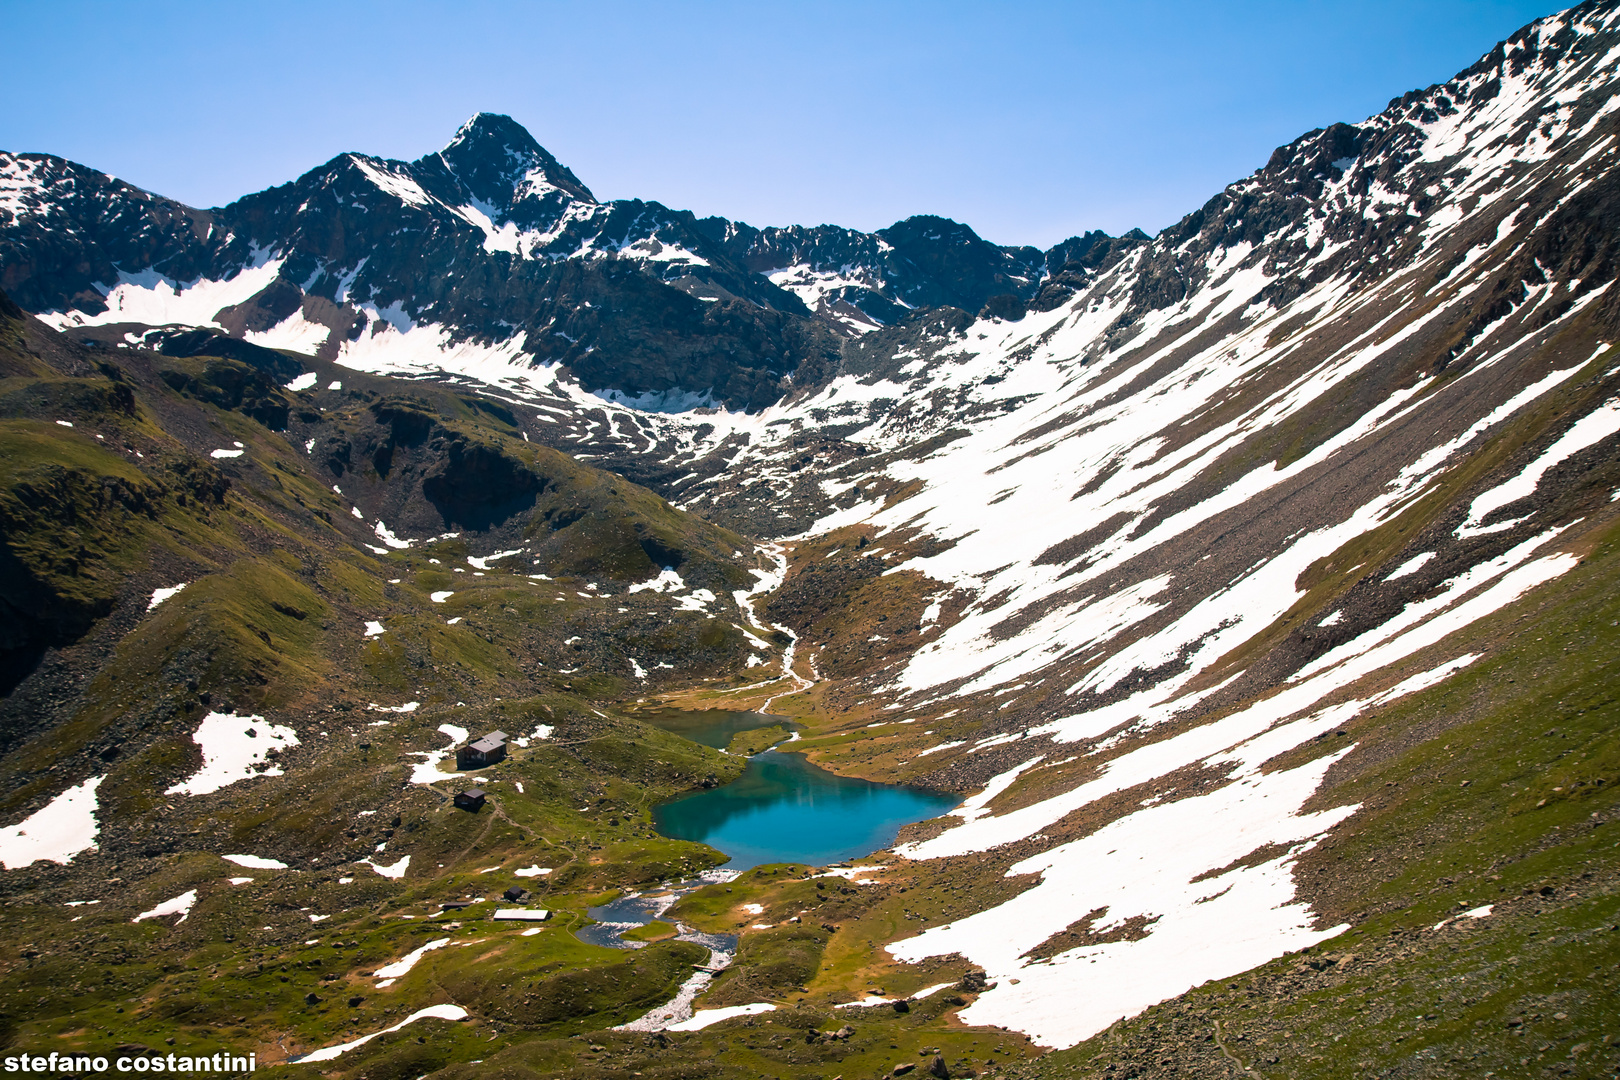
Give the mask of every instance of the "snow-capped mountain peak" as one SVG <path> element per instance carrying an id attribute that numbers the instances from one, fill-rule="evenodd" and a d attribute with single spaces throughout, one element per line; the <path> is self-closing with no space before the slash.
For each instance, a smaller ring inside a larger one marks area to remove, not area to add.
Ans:
<path id="1" fill-rule="evenodd" d="M 474 198 L 505 210 L 530 199 L 543 200 L 552 197 L 595 204 L 595 197 L 577 177 L 541 146 L 525 128 L 506 115 L 480 111 L 462 125 L 446 147 L 428 159 L 437 158 L 467 189 Z"/>

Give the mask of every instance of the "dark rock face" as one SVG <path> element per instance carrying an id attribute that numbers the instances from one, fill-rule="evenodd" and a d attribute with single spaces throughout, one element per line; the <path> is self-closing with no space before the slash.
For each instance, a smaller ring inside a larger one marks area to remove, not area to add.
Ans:
<path id="1" fill-rule="evenodd" d="M 539 145 L 525 128 L 505 116 L 482 112 L 465 123 L 450 144 L 437 156 L 444 167 L 446 176 L 459 179 L 471 195 L 498 208 L 513 211 L 522 206 L 523 224 L 538 225 L 553 222 L 572 199 L 594 204 L 595 198 L 576 176 Z"/>
<path id="2" fill-rule="evenodd" d="M 1009 321 L 1016 321 L 1023 318 L 1028 309 L 1024 301 L 1016 295 L 1002 294 L 988 298 L 979 314 L 983 318 L 994 318 Z"/>
<path id="3" fill-rule="evenodd" d="M 546 481 L 495 448 L 460 437 L 447 439 L 443 448 L 444 458 L 423 480 L 423 494 L 442 514 L 447 525 L 484 530 L 532 507 L 537 494 L 546 489 Z"/>
<path id="4" fill-rule="evenodd" d="M 213 215 L 147 192 L 102 173 L 48 154 L 0 155 L 28 183 L 17 197 L 17 209 L 0 206 L 0 287 L 21 307 L 32 312 L 76 307 L 88 311 L 105 310 L 104 291 L 95 286 L 119 282 L 119 267 L 161 266 L 176 279 L 189 280 L 210 269 L 203 256 L 215 232 Z"/>
<path id="5" fill-rule="evenodd" d="M 302 373 L 302 364 L 281 353 L 237 339 L 200 329 L 174 331 L 158 331 L 148 336 L 147 344 L 164 355 L 179 357 L 219 357 L 239 361 L 258 370 L 271 379 L 283 381 L 292 379 Z"/>
<path id="6" fill-rule="evenodd" d="M 921 271 L 925 280 L 906 288 L 901 297 L 912 307 L 952 306 L 972 310 L 990 296 L 1005 293 L 1028 295 L 1039 281 L 1046 257 L 1033 247 L 1002 248 L 981 239 L 969 227 L 944 218 L 926 215 L 914 216 L 878 232 L 878 236 L 892 245 L 899 255 Z"/>
<path id="7" fill-rule="evenodd" d="M 782 379 L 802 364 L 825 365 L 838 355 L 838 339 L 825 324 L 730 295 L 707 302 L 651 278 L 620 260 L 594 263 L 566 262 L 553 269 L 555 296 L 542 310 L 552 334 L 535 345 L 535 356 L 567 364 L 587 390 L 617 389 L 629 396 L 673 391 L 708 392 L 731 407 L 759 408 L 779 398 L 787 386 Z"/>
<path id="8" fill-rule="evenodd" d="M 938 216 L 921 215 L 870 234 L 829 225 L 759 229 L 717 218 L 706 219 L 698 225 L 736 260 L 756 272 L 781 278 L 791 288 L 810 293 L 809 283 L 816 274 L 831 279 L 813 291 L 821 296 L 815 309 L 826 318 L 846 317 L 875 326 L 898 322 L 912 309 L 947 305 L 977 311 L 991 296 L 1009 294 L 1028 299 L 1038 288 L 1050 258 L 1033 247 L 1002 247 L 981 239 L 970 227 Z"/>
<path id="9" fill-rule="evenodd" d="M 266 378 L 263 372 L 234 360 L 209 359 L 201 364 L 167 368 L 160 375 L 168 385 L 182 394 L 224 409 L 241 411 L 273 430 L 285 430 L 289 419 L 290 405 L 278 386 Z"/>
<path id="10" fill-rule="evenodd" d="M 1099 230 L 1062 242 L 1047 253 L 1049 274 L 1029 304 L 1030 309 L 1041 311 L 1053 310 L 1074 297 L 1076 293 L 1091 284 L 1097 275 L 1112 268 L 1131 250 L 1150 241 L 1149 237 L 1139 229 L 1133 229 L 1119 237 L 1111 237 Z"/>

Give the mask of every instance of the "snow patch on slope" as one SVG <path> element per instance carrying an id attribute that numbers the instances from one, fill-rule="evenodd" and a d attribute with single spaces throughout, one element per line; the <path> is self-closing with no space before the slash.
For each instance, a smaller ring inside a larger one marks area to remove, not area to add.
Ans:
<path id="1" fill-rule="evenodd" d="M 255 715 L 244 716 L 210 711 L 191 738 L 201 747 L 203 759 L 202 767 L 189 778 L 166 789 L 166 794 L 204 795 L 240 781 L 258 776 L 281 776 L 284 772 L 279 766 L 270 763 L 269 752 L 299 745 L 297 734 L 292 728 L 266 723 L 263 717 Z"/>
<path id="2" fill-rule="evenodd" d="M 19 869 L 40 861 L 68 864 L 81 852 L 96 850 L 99 827 L 96 817 L 98 788 L 105 777 L 90 778 L 67 789 L 17 825 L 0 828 L 0 865 L 7 869 Z"/>
<path id="3" fill-rule="evenodd" d="M 277 279 L 284 258 L 269 258 L 266 252 L 254 263 L 219 281 L 198 278 L 188 282 L 180 282 L 151 269 L 133 273 L 120 270 L 117 283 L 105 290 L 106 311 L 90 314 L 77 310 L 41 313 L 38 317 L 56 329 L 128 322 L 137 322 L 156 326 L 174 324 L 216 327 L 215 315 L 224 308 L 244 303 Z"/>

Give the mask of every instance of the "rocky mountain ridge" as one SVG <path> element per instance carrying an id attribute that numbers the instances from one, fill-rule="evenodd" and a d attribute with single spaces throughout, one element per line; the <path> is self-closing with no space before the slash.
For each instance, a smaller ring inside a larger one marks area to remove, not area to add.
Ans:
<path id="1" fill-rule="evenodd" d="M 1047 256 L 1033 248 L 999 248 L 945 218 L 917 217 L 871 235 L 833 227 L 760 229 L 629 199 L 601 204 L 577 178 L 508 117 L 483 112 L 469 120 L 443 150 L 408 163 L 346 153 L 290 183 L 211 210 L 195 210 L 49 155 L 3 155 L 0 164 L 0 285 L 31 310 L 50 313 L 57 326 L 207 325 L 262 344 L 302 349 L 331 360 L 378 335 L 431 323 L 448 341 L 506 345 L 535 364 L 564 364 L 586 389 L 695 397 L 754 410 L 781 396 L 793 377 L 815 379 L 848 334 L 900 319 L 914 308 L 949 304 L 977 310 L 992 297 L 1029 299 L 1048 275 Z"/>

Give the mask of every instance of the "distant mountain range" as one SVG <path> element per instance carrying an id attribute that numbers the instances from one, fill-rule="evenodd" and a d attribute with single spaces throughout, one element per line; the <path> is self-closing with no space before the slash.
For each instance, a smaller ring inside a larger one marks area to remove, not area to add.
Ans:
<path id="1" fill-rule="evenodd" d="M 948 218 L 916 216 L 873 234 L 829 226 L 761 229 L 636 200 L 601 201 L 510 117 L 484 112 L 467 121 L 443 150 L 410 163 L 343 154 L 294 181 L 206 211 L 151 194 L 81 165 L 46 155 L 0 155 L 0 285 L 28 310 L 58 313 L 57 326 L 198 323 L 258 342 L 300 348 L 332 360 L 369 335 L 431 322 L 456 341 L 507 342 L 520 338 L 524 356 L 567 364 L 587 389 L 615 388 L 630 396 L 684 392 L 756 410 L 780 397 L 800 367 L 818 370 L 835 358 L 842 338 L 902 320 L 917 309 L 948 305 L 976 312 L 993 300 L 1005 311 L 1022 307 L 1056 276 L 1074 283 L 1106 260 L 1086 257 L 1104 248 L 1111 256 L 1147 238 L 1138 232 L 1122 240 L 1094 232 L 1050 249 L 996 246 Z M 150 291 L 179 291 L 155 305 Z M 1047 290 L 1044 303 L 1069 294 Z"/>
<path id="2" fill-rule="evenodd" d="M 1523 27 L 1451 80 L 1397 97 L 1377 116 L 1307 132 L 1158 236 L 1088 234 L 1045 251 L 991 245 L 957 222 L 914 217 L 871 235 L 829 226 L 760 229 L 629 200 L 604 204 L 508 118 L 474 116 L 442 152 L 409 164 L 344 154 L 293 183 L 204 212 L 53 157 L 0 154 L 0 285 L 0 404 L 0 900 L 17 928 L 0 948 L 0 1041 L 78 1052 L 102 1039 L 239 1038 L 276 1060 L 415 1018 L 434 1038 L 392 1032 L 319 1064 L 340 1080 L 556 1076 L 1295 1077 L 1596 1075 L 1620 1067 L 1614 828 L 1620 804 L 1620 0 L 1595 0 Z M 572 937 L 606 896 L 659 891 L 725 855 L 654 834 L 650 806 L 739 776 L 744 762 L 650 724 L 663 706 L 789 716 L 799 750 L 833 771 L 959 793 L 963 803 L 857 867 L 769 866 L 695 890 L 667 918 L 740 940 L 734 965 L 687 983 L 704 950 L 674 937 L 615 953 Z M 526 740 L 487 775 L 481 817 L 452 809 L 451 746 L 496 727 Z M 557 921 L 514 932 L 441 908 L 522 884 Z M 229 784 L 195 795 L 212 755 L 237 764 Z"/>

